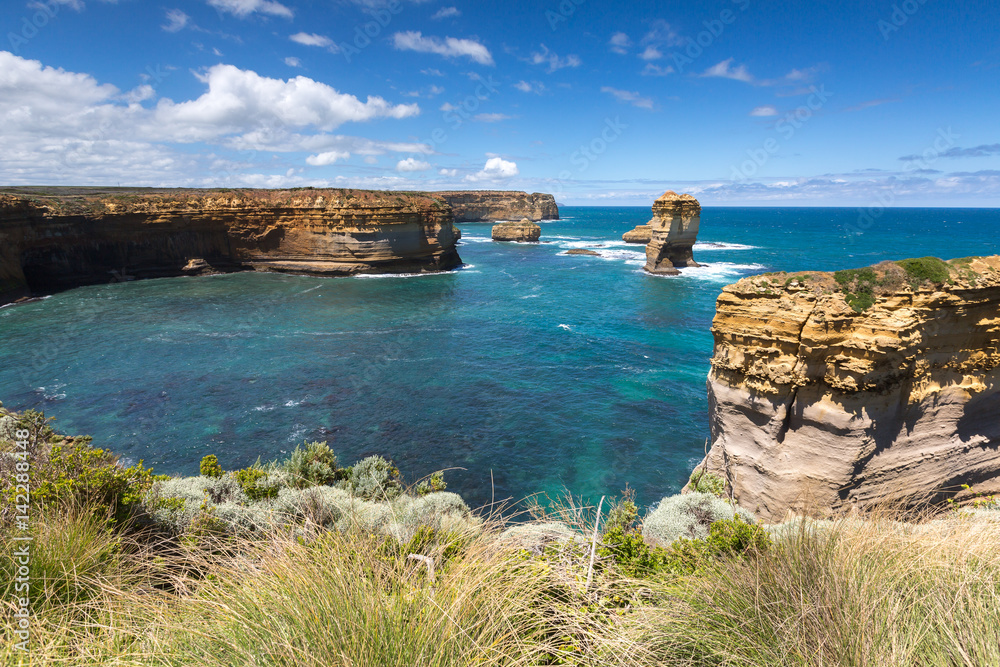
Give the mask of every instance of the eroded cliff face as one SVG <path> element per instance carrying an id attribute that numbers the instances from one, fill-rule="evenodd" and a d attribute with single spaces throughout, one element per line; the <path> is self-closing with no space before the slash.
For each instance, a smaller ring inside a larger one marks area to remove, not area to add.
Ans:
<path id="1" fill-rule="evenodd" d="M 322 275 L 347 275 L 361 273 L 442 271 L 460 265 L 451 210 L 445 202 L 422 194 L 322 189 L 280 190 L 146 190 L 48 189 L 11 189 L 0 195 L 0 304 L 25 296 L 111 280 L 124 275 L 139 278 L 174 276 L 192 272 L 252 270 Z"/>
<path id="2" fill-rule="evenodd" d="M 707 470 L 728 479 L 737 502 L 767 520 L 780 520 L 789 511 L 821 514 L 885 502 L 911 504 L 953 497 L 959 502 L 1000 488 L 1000 256 L 950 261 L 912 260 L 834 274 L 779 274 L 747 278 L 725 288 L 718 299 L 713 328 L 715 346 L 708 383 L 712 446 L 706 460 Z"/>
<path id="3" fill-rule="evenodd" d="M 453 208 L 456 222 L 516 221 L 527 217 L 530 221 L 559 220 L 559 210 L 552 194 L 528 193 L 517 191 L 446 191 L 432 193 L 448 202 Z"/>
<path id="4" fill-rule="evenodd" d="M 653 217 L 648 224 L 651 230 L 650 239 L 646 248 L 647 263 L 644 268 L 647 272 L 662 275 L 676 275 L 680 273 L 677 267 L 695 267 L 699 266 L 693 259 L 692 251 L 699 229 L 701 208 L 699 202 L 689 194 L 679 195 L 672 191 L 668 191 L 655 202 L 652 209 Z"/>

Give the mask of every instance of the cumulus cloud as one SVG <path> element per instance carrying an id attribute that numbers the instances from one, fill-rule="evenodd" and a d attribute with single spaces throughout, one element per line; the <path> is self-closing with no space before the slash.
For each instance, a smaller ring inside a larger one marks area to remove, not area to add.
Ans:
<path id="1" fill-rule="evenodd" d="M 638 108 L 652 110 L 654 106 L 653 100 L 647 97 L 643 97 L 637 92 L 622 90 L 607 86 L 601 87 L 601 92 L 612 95 L 618 100 L 632 105 Z"/>
<path id="2" fill-rule="evenodd" d="M 394 34 L 393 39 L 394 45 L 397 50 L 406 50 L 427 53 L 432 53 L 450 58 L 459 57 L 466 57 L 482 65 L 494 65 L 493 57 L 485 46 L 474 40 L 449 37 L 442 39 L 435 37 L 424 37 L 420 31 L 407 31 Z"/>
<path id="3" fill-rule="evenodd" d="M 532 81 L 530 82 L 522 80 L 514 84 L 514 88 L 522 92 L 540 94 L 545 91 L 546 88 L 544 84 L 538 81 Z"/>
<path id="4" fill-rule="evenodd" d="M 199 77 L 207 85 L 204 94 L 189 101 L 157 100 L 157 87 L 169 72 L 159 71 L 144 84 L 125 93 L 88 75 L 51 67 L 0 51 L 0 121 L 4 128 L 4 152 L 0 164 L 0 182 L 97 184 L 121 181 L 136 185 L 208 185 L 247 184 L 246 174 L 260 168 L 264 153 L 291 152 L 309 153 L 315 166 L 346 158 L 350 153 L 377 155 L 389 152 L 434 153 L 429 145 L 412 142 L 387 142 L 332 134 L 328 131 L 346 122 L 360 122 L 378 117 L 403 118 L 419 112 L 417 105 L 394 105 L 374 96 L 364 101 L 307 78 L 273 79 L 226 65 L 215 66 Z M 245 151 L 254 158 L 234 160 L 218 153 Z M 192 152 L 179 144 L 204 141 L 206 148 Z M 284 174 L 290 163 L 276 161 Z"/>
<path id="5" fill-rule="evenodd" d="M 644 36 L 640 43 L 644 45 L 662 45 L 674 47 L 686 45 L 689 41 L 683 38 L 667 21 L 660 19 L 652 21 L 651 28 Z"/>
<path id="6" fill-rule="evenodd" d="M 419 113 L 418 105 L 392 105 L 380 97 L 368 97 L 364 103 L 352 95 L 341 93 L 328 85 L 303 76 L 287 80 L 273 79 L 230 65 L 215 65 L 199 78 L 208 85 L 208 91 L 196 99 L 179 103 L 161 99 L 156 109 L 156 120 L 177 140 L 197 141 L 252 128 L 269 123 L 295 127 L 313 126 L 327 132 L 346 122 L 366 121 L 378 117 L 405 118 Z"/>
<path id="7" fill-rule="evenodd" d="M 750 74 L 745 65 L 740 65 L 734 68 L 732 65 L 735 58 L 729 58 L 707 69 L 701 76 L 704 77 L 713 77 L 726 78 L 741 81 L 748 83 L 754 83 L 754 77 Z"/>
<path id="8" fill-rule="evenodd" d="M 641 74 L 645 76 L 665 76 L 672 73 L 676 70 L 671 65 L 661 66 L 651 62 L 646 64 Z"/>
<path id="9" fill-rule="evenodd" d="M 609 47 L 612 52 L 623 55 L 627 54 L 628 47 L 632 46 L 632 41 L 626 33 L 622 32 L 616 32 L 611 37 L 609 41 Z"/>
<path id="10" fill-rule="evenodd" d="M 399 161 L 396 166 L 396 170 L 400 172 L 416 172 L 429 170 L 433 167 L 430 163 L 410 157 Z"/>
<path id="11" fill-rule="evenodd" d="M 536 65 L 544 64 L 548 66 L 547 73 L 552 73 L 563 68 L 580 66 L 582 62 L 578 56 L 571 54 L 561 59 L 557 54 L 553 53 L 547 48 L 545 44 L 540 45 L 541 50 L 537 52 L 533 52 L 528 61 Z"/>
<path id="12" fill-rule="evenodd" d="M 307 46 L 314 46 L 326 48 L 333 46 L 334 44 L 333 40 L 327 36 L 314 33 L 300 32 L 289 36 L 289 40 Z"/>
<path id="13" fill-rule="evenodd" d="M 449 169 L 443 168 L 438 171 L 441 176 L 454 177 L 457 175 L 457 169 Z"/>
<path id="14" fill-rule="evenodd" d="M 464 180 L 468 182 L 472 182 L 495 181 L 508 179 L 518 175 L 519 171 L 515 162 L 505 160 L 498 156 L 492 157 L 487 160 L 483 169 L 478 172 L 465 176 Z"/>
<path id="15" fill-rule="evenodd" d="M 772 105 L 764 105 L 756 107 L 750 112 L 750 116 L 759 117 L 769 117 L 778 115 L 778 109 Z"/>
<path id="16" fill-rule="evenodd" d="M 296 57 L 285 57 L 284 62 L 287 66 L 294 67 L 301 67 L 302 65 L 301 60 Z"/>
<path id="17" fill-rule="evenodd" d="M 461 12 L 455 7 L 443 7 L 437 11 L 431 18 L 437 20 L 448 18 L 457 17 L 461 15 Z"/>
<path id="18" fill-rule="evenodd" d="M 344 151 L 327 151 L 316 155 L 312 155 L 306 158 L 307 164 L 314 166 L 324 166 L 332 164 L 338 160 L 344 160 L 350 157 L 351 153 Z"/>
<path id="19" fill-rule="evenodd" d="M 253 13 L 258 13 L 291 19 L 293 15 L 292 10 L 286 6 L 273 0 L 208 0 L 208 4 L 221 12 L 229 13 L 243 19 Z"/>
<path id="20" fill-rule="evenodd" d="M 641 59 L 649 61 L 650 60 L 655 60 L 659 59 L 663 57 L 662 53 L 656 46 L 650 45 L 645 48 L 645 49 L 639 56 Z"/>
<path id="21" fill-rule="evenodd" d="M 189 24 L 190 18 L 186 13 L 178 9 L 170 9 L 166 13 L 167 24 L 162 25 L 161 28 L 166 31 L 171 33 L 180 31 Z"/>

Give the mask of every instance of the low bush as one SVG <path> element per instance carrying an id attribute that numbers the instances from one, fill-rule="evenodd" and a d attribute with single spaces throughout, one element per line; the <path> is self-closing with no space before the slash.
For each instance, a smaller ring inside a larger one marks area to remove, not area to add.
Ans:
<path id="1" fill-rule="evenodd" d="M 200 475 L 206 477 L 215 478 L 222 477 L 223 471 L 216 455 L 212 454 L 202 458 L 199 469 Z"/>
<path id="2" fill-rule="evenodd" d="M 921 285 L 928 282 L 935 285 L 944 284 L 950 277 L 950 267 L 945 261 L 935 257 L 924 257 L 901 260 L 895 263 L 905 270 L 911 286 L 916 289 Z"/>
<path id="3" fill-rule="evenodd" d="M 703 538 L 708 536 L 709 528 L 714 522 L 726 519 L 731 519 L 738 514 L 747 523 L 755 523 L 753 515 L 739 507 L 735 508 L 723 500 L 709 493 L 696 492 L 665 497 L 643 521 L 642 535 L 656 545 L 666 547 L 678 538 Z"/>
<path id="4" fill-rule="evenodd" d="M 338 479 L 338 469 L 336 455 L 325 441 L 306 443 L 302 446 L 297 446 L 290 456 L 285 462 L 283 467 L 290 477 L 290 483 L 296 488 L 305 488 L 311 486 L 331 484 Z"/>
<path id="5" fill-rule="evenodd" d="M 399 496 L 403 492 L 399 470 L 389 460 L 377 455 L 372 455 L 355 464 L 352 468 L 349 482 L 352 493 L 357 496 L 369 500 L 391 500 Z"/>

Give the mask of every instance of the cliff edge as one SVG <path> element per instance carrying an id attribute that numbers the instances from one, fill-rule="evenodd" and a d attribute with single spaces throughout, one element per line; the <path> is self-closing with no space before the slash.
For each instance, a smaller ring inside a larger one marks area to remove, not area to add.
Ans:
<path id="1" fill-rule="evenodd" d="M 232 190 L 85 188 L 9 188 L 0 190 L 0 305 L 33 294 L 48 293 L 81 285 L 101 283 L 123 276 L 139 278 L 175 276 L 199 272 L 254 270 L 319 275 L 443 271 L 462 264 L 455 247 L 456 233 L 450 208 L 443 200 L 420 193 L 305 188 L 288 190 Z"/>
<path id="2" fill-rule="evenodd" d="M 559 219 L 559 210 L 552 194 L 528 193 L 518 191 L 444 191 L 429 193 L 450 203 L 454 213 L 456 222 L 475 222 L 514 221 L 526 218 L 533 222 Z"/>
<path id="3" fill-rule="evenodd" d="M 712 328 L 715 344 L 708 384 L 712 447 L 703 463 L 710 472 L 725 478 L 738 503 L 768 520 L 779 520 L 789 511 L 819 514 L 882 503 L 909 505 L 951 499 L 962 502 L 1000 489 L 1000 256 L 943 261 L 933 258 L 886 262 L 869 268 L 829 273 L 772 274 L 746 278 L 722 290 Z"/>

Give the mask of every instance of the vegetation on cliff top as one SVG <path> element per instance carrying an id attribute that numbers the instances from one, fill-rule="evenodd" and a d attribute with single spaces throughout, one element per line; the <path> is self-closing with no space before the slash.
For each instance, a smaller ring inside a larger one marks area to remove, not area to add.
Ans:
<path id="1" fill-rule="evenodd" d="M 642 520 L 630 490 L 611 502 L 605 513 L 571 498 L 530 506 L 531 520 L 512 527 L 494 513 L 477 518 L 456 495 L 434 489 L 384 492 L 399 476 L 387 461 L 342 469 L 330 447 L 310 442 L 285 461 L 227 473 L 217 459 L 207 458 L 201 477 L 167 478 L 124 467 L 80 437 L 75 465 L 43 453 L 66 444 L 39 413 L 8 414 L 0 410 L 3 486 L 11 483 L 12 441 L 20 429 L 31 429 L 31 478 L 63 479 L 56 497 L 32 501 L 25 531 L 5 487 L 0 529 L 6 542 L 30 534 L 30 656 L 8 641 L 0 649 L 4 664 L 230 665 L 613 665 L 967 665 L 1000 663 L 1000 625 L 995 622 L 1000 586 L 1000 511 L 953 512 L 914 525 L 875 516 L 763 528 L 710 492 L 667 498 Z M 14 638 L 17 560 L 8 549 L 0 557 L 4 637 Z M 382 489 L 370 501 L 353 494 L 357 488 Z M 117 483 L 93 486 L 91 468 Z M 111 511 L 122 500 L 132 511 L 124 518 Z M 713 489 L 718 481 L 701 477 L 691 483 Z M 278 490 L 252 497 L 247 488 Z"/>
<path id="2" fill-rule="evenodd" d="M 841 270 L 832 273 L 814 272 L 810 273 L 800 272 L 791 273 L 775 272 L 761 274 L 762 280 L 753 281 L 760 293 L 774 295 L 790 289 L 797 291 L 809 289 L 815 292 L 829 294 L 840 291 L 849 306 L 857 313 L 863 313 L 874 305 L 880 296 L 895 293 L 906 288 L 917 290 L 948 285 L 958 285 L 960 280 L 975 286 L 983 271 L 993 272 L 997 270 L 996 264 L 980 265 L 978 271 L 974 267 L 976 261 L 989 258 L 970 257 L 955 259 L 946 262 L 934 256 L 893 261 L 885 261 L 869 267 Z"/>

